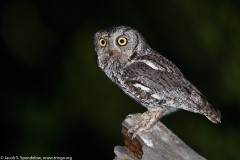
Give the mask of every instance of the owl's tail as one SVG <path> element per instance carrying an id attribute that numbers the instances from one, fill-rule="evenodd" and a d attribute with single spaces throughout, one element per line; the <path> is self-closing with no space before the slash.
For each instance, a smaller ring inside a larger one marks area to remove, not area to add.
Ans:
<path id="1" fill-rule="evenodd" d="M 210 109 L 211 107 L 211 111 L 208 110 L 204 115 L 211 121 L 214 123 L 221 123 L 221 114 L 219 110 L 214 108 L 208 103 L 209 107 Z"/>

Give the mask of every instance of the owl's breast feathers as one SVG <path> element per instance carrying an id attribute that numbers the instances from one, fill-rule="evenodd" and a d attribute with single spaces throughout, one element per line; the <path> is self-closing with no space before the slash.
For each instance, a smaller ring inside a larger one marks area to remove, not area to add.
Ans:
<path id="1" fill-rule="evenodd" d="M 215 123 L 220 122 L 221 117 L 220 112 L 216 110 L 209 104 L 204 96 L 187 80 L 176 66 L 170 61 L 164 57 L 158 54 L 150 54 L 139 57 L 136 57 L 129 62 L 122 71 L 116 78 L 118 82 L 122 84 L 118 85 L 130 96 L 134 99 L 139 102 L 146 107 L 162 107 L 160 106 L 172 107 L 176 109 L 182 109 L 202 114 Z"/>

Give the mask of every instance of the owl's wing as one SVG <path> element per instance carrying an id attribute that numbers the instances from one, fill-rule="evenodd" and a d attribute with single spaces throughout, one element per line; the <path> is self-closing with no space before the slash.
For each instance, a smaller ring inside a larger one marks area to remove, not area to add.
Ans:
<path id="1" fill-rule="evenodd" d="M 125 92 L 145 106 L 148 107 L 158 107 L 162 105 L 164 106 L 187 110 L 193 112 L 204 114 L 208 118 L 216 123 L 216 117 L 212 117 L 209 115 L 214 115 L 217 111 L 209 104 L 204 96 L 187 80 L 176 66 L 170 61 L 162 56 L 160 57 L 154 54 L 155 55 L 150 55 L 136 59 L 129 64 L 125 69 L 123 73 L 123 80 L 125 84 Z"/>

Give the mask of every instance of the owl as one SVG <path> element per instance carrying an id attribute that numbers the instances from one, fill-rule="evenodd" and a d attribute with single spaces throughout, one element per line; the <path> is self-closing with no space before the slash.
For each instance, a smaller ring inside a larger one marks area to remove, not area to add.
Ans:
<path id="1" fill-rule="evenodd" d="M 161 117 L 181 109 L 201 114 L 207 117 L 211 121 L 215 123 L 221 123 L 221 115 L 219 110 L 213 108 L 202 93 L 192 84 L 188 81 L 176 66 L 176 65 L 153 49 L 148 45 L 143 37 L 137 30 L 127 26 L 117 26 L 98 31 L 94 36 L 94 45 L 97 56 L 97 61 L 98 65 L 107 76 L 109 78 L 121 88 L 124 92 L 143 106 L 147 108 L 147 111 L 142 114 L 142 121 L 137 125 L 132 127 L 127 131 L 134 137 L 139 133 L 143 131 L 150 131 L 152 127 Z"/>

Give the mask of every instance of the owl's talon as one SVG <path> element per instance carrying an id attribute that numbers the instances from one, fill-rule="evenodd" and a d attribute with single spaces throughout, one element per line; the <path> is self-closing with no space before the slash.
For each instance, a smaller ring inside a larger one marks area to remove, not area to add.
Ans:
<path id="1" fill-rule="evenodd" d="M 139 129 L 138 125 L 133 127 L 132 127 L 126 132 L 128 132 L 128 136 L 132 138 L 130 139 L 134 139 L 137 135 L 139 132 L 138 127 Z"/>
<path id="2" fill-rule="evenodd" d="M 127 132 L 129 137 L 133 137 L 134 133 L 138 130 L 139 126 L 140 125 L 135 125 L 137 126 L 134 126 L 129 129 L 128 130 Z M 135 138 L 135 137 L 134 136 L 134 138 Z"/>
<path id="3" fill-rule="evenodd" d="M 139 132 L 136 131 L 135 134 L 134 132 L 131 138 L 132 139 L 136 138 L 136 136 L 137 136 Z"/>
<path id="4" fill-rule="evenodd" d="M 133 138 L 132 139 L 136 138 L 137 135 L 143 131 L 145 132 L 149 132 L 152 133 L 153 131 L 153 129 L 151 125 L 147 125 L 149 124 L 146 122 L 141 122 L 141 123 L 137 125 L 130 128 L 127 132 L 129 137 Z"/>
<path id="5" fill-rule="evenodd" d="M 152 128 L 159 119 L 161 117 L 161 113 L 158 109 L 148 108 L 148 111 L 144 112 L 141 116 L 142 117 L 142 121 L 138 124 L 134 126 L 129 129 L 128 129 L 127 133 L 128 131 L 128 136 L 133 138 L 135 138 L 139 133 L 143 131 L 148 132 L 153 132 L 153 128 Z M 131 135 L 132 133 L 132 136 Z"/>
<path id="6" fill-rule="evenodd" d="M 132 118 L 132 114 L 130 114 L 126 116 L 126 119 L 130 118 L 131 119 Z"/>

